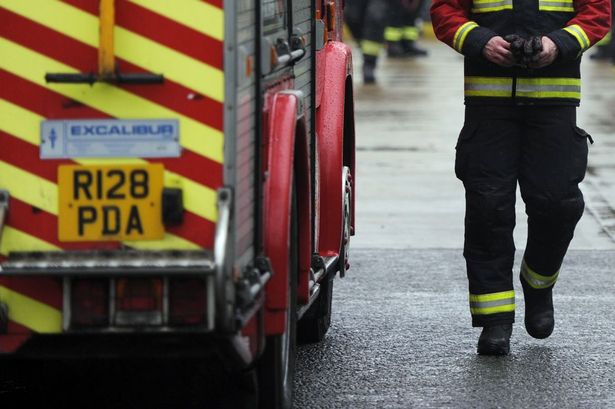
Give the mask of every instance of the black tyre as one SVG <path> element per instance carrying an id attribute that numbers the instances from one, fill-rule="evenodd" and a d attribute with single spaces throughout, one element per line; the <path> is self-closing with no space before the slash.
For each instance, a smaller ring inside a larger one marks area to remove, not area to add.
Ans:
<path id="1" fill-rule="evenodd" d="M 267 337 L 265 351 L 258 364 L 259 388 L 259 407 L 263 409 L 287 409 L 292 407 L 293 385 L 295 373 L 297 337 L 297 283 L 298 261 L 298 224 L 296 194 L 293 189 L 292 199 L 291 214 L 289 269 L 289 313 L 287 317 L 286 333 Z"/>
<path id="2" fill-rule="evenodd" d="M 299 344 L 317 343 L 323 340 L 330 326 L 331 320 L 334 274 L 330 274 L 321 284 L 320 294 L 318 298 L 298 323 L 298 330 L 297 335 Z"/>
<path id="3" fill-rule="evenodd" d="M 321 286 L 318 298 L 298 323 L 298 340 L 299 344 L 316 343 L 323 340 L 330 326 L 331 322 L 333 290 L 334 274 L 330 273 L 320 284 Z M 350 169 L 344 166 L 342 174 L 342 209 L 343 213 L 342 226 L 342 236 L 340 246 L 338 269 L 342 277 L 349 265 L 349 247 L 351 232 L 351 211 L 352 189 L 352 179 Z"/>

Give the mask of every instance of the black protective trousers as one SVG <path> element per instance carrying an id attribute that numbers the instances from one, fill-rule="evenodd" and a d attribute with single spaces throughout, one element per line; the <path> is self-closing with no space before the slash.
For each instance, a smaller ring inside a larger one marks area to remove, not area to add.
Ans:
<path id="1" fill-rule="evenodd" d="M 360 46 L 364 55 L 368 55 L 375 58 L 378 54 L 378 48 L 383 44 L 384 38 L 384 32 L 389 15 L 389 0 L 347 0 L 345 3 L 345 21 L 352 35 Z"/>
<path id="2" fill-rule="evenodd" d="M 391 2 L 389 14 L 388 27 L 396 28 L 403 32 L 401 39 L 413 41 L 418 39 L 419 31 L 418 27 L 416 27 L 416 20 L 421 15 L 426 0 L 418 0 L 418 5 L 413 10 L 409 10 L 402 4 L 400 0 L 390 0 Z M 407 31 L 411 28 L 414 28 L 414 33 L 411 34 Z M 414 38 L 407 38 L 412 37 Z"/>
<path id="3" fill-rule="evenodd" d="M 465 239 L 464 248 L 469 286 L 473 326 L 497 325 L 514 322 L 513 266 L 515 249 L 514 240 L 516 187 L 518 182 L 528 217 L 528 234 L 524 257 L 524 261 L 531 270 L 544 277 L 556 277 L 578 222 L 584 210 L 583 196 L 578 186 L 586 173 L 589 135 L 576 126 L 576 106 L 492 106 L 467 106 L 465 120 L 456 148 L 455 173 L 464 185 L 466 194 Z M 502 311 L 502 294 L 512 297 L 512 310 Z"/>

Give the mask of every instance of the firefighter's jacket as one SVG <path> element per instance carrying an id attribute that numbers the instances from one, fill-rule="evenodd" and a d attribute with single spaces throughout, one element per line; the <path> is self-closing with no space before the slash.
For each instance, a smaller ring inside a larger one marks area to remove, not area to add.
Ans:
<path id="1" fill-rule="evenodd" d="M 580 64 L 582 53 L 608 33 L 611 21 L 611 0 L 433 0 L 431 11 L 433 26 L 438 38 L 465 56 L 465 83 L 464 90 L 466 104 L 525 104 L 578 105 L 581 97 Z M 558 56 L 552 65 L 538 69 L 517 67 L 505 68 L 489 62 L 482 54 L 483 47 L 493 37 L 498 35 L 503 37 L 510 34 L 517 34 L 525 38 L 542 35 L 550 38 L 560 50 Z"/>

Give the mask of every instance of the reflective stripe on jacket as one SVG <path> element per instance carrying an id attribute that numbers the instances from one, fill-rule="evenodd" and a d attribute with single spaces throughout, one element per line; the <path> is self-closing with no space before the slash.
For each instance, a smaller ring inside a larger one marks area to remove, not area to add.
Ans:
<path id="1" fill-rule="evenodd" d="M 580 100 L 580 58 L 583 53 L 608 33 L 611 22 L 611 0 L 433 0 L 431 11 L 434 30 L 438 38 L 465 56 L 465 99 L 467 104 L 490 104 L 495 103 L 516 104 L 578 105 Z M 504 68 L 489 62 L 482 55 L 483 46 L 493 37 L 498 35 L 504 37 L 510 34 L 516 34 L 526 38 L 534 36 L 547 36 L 558 46 L 559 55 L 552 65 L 539 69 L 529 69 L 520 67 Z"/>

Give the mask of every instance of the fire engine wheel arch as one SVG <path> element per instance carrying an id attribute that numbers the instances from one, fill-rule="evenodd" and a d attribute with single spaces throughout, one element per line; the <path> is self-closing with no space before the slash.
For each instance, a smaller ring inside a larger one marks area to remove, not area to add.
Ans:
<path id="1" fill-rule="evenodd" d="M 274 96 L 270 116 L 270 127 L 268 159 L 269 167 L 264 186 L 263 230 L 264 234 L 264 253 L 270 260 L 274 273 L 266 288 L 267 297 L 266 302 L 265 329 L 267 335 L 282 334 L 285 330 L 285 317 L 288 306 L 288 255 L 291 249 L 289 236 L 291 222 L 290 217 L 292 201 L 293 184 L 297 184 L 297 208 L 299 228 L 299 272 L 298 282 L 300 291 L 304 285 L 307 289 L 307 283 L 303 283 L 308 275 L 310 264 L 310 253 L 311 231 L 309 227 L 310 219 L 309 163 L 306 134 L 301 110 L 301 105 L 297 94 L 281 91 Z"/>
<path id="2" fill-rule="evenodd" d="M 290 251 L 288 255 L 288 289 L 286 293 L 289 308 L 285 316 L 285 331 L 281 334 L 271 335 L 266 338 L 265 350 L 258 363 L 258 384 L 260 407 L 276 409 L 284 409 L 291 408 L 293 397 L 293 385 L 295 374 L 297 343 L 297 278 L 299 267 L 299 252 L 298 227 L 299 221 L 297 201 L 297 190 L 293 186 L 292 190 L 289 237 L 290 241 Z"/>
<path id="3" fill-rule="evenodd" d="M 298 94 L 291 91 L 281 91 L 274 95 L 269 116 L 268 171 L 264 186 L 263 230 L 264 234 L 264 251 L 271 262 L 274 274 L 267 286 L 265 329 L 267 335 L 280 334 L 285 330 L 284 316 L 288 306 L 286 292 L 288 276 L 285 264 L 289 249 L 288 233 L 289 219 L 279 215 L 289 214 L 291 185 L 293 174 L 298 188 L 299 240 L 299 257 L 298 300 L 303 303 L 307 302 L 309 273 L 311 261 L 311 230 L 309 226 L 312 210 L 310 206 L 310 164 L 307 134 Z M 344 246 L 344 198 L 345 194 L 344 165 L 350 169 L 350 176 L 354 176 L 354 137 L 351 75 L 352 71 L 352 58 L 350 48 L 341 42 L 330 41 L 325 48 L 327 62 L 323 91 L 327 95 L 321 95 L 317 124 L 318 136 L 319 196 L 316 204 L 327 211 L 320 212 L 318 254 L 325 256 L 339 256 Z M 352 214 L 354 209 L 354 199 L 348 208 Z"/>
<path id="4" fill-rule="evenodd" d="M 353 177 L 355 173 L 355 162 L 354 153 L 355 139 L 353 123 L 352 86 L 351 80 L 352 70 L 352 57 L 350 48 L 343 43 L 330 41 L 325 48 L 326 58 L 325 80 L 320 101 L 320 111 L 317 126 L 319 136 L 318 143 L 318 153 L 320 164 L 320 207 L 327 210 L 320 213 L 319 255 L 339 255 L 343 245 L 344 214 L 343 191 L 344 184 L 343 175 L 343 167 L 348 166 Z M 354 213 L 354 205 L 351 203 L 351 213 Z"/>

